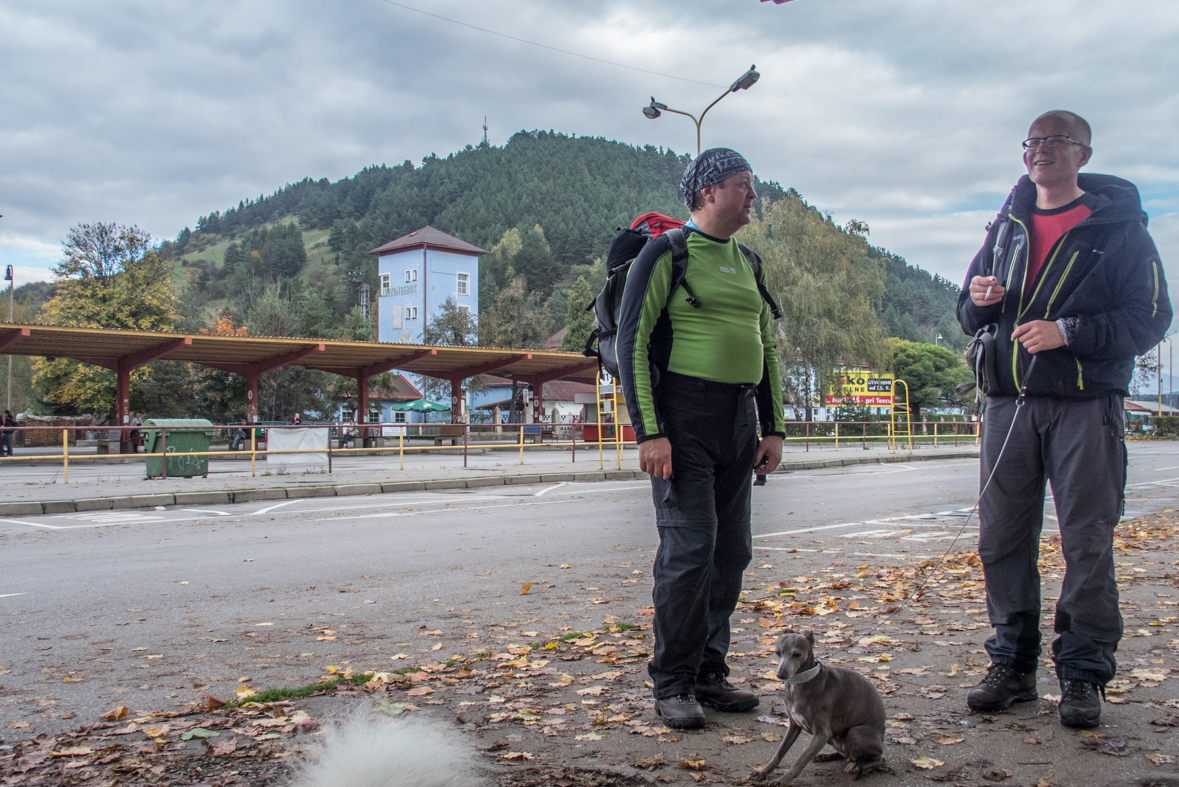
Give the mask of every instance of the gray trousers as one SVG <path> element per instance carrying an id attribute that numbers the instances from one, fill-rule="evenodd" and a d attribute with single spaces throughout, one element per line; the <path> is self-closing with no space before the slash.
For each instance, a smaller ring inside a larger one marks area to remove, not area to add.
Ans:
<path id="1" fill-rule="evenodd" d="M 743 572 L 752 558 L 751 519 L 752 472 L 757 443 L 755 405 L 752 387 L 720 384 L 668 373 L 656 389 L 665 432 L 672 446 L 672 479 L 651 478 L 660 541 L 653 569 L 654 632 L 655 642 L 648 670 L 654 684 L 654 697 L 662 699 L 693 693 L 697 675 L 729 672 L 725 660 L 730 643 L 730 620 L 741 593 Z"/>
<path id="2" fill-rule="evenodd" d="M 1019 414 L 991 484 L 981 500 L 979 552 L 985 572 L 988 614 L 995 631 L 985 644 L 993 663 L 1010 665 L 1022 672 L 1035 670 L 1040 652 L 1041 585 L 1037 564 L 1045 498 L 1045 481 L 1051 482 L 1066 569 L 1055 615 L 1052 653 L 1058 677 L 1106 684 L 1116 673 L 1115 651 L 1123 633 L 1112 549 L 1114 529 L 1123 513 L 1127 458 L 1124 441 L 1123 398 L 1117 394 L 1090 400 L 1029 396 L 1019 409 L 1013 397 L 988 396 L 985 412 L 981 456 L 981 484 L 990 476 L 1018 408 Z"/>

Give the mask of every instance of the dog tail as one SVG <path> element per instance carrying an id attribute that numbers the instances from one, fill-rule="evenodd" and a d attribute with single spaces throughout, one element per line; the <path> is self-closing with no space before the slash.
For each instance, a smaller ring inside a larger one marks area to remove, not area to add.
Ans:
<path id="1" fill-rule="evenodd" d="M 296 768 L 292 787 L 469 787 L 482 783 L 470 745 L 446 725 L 424 718 L 394 719 L 364 711 L 354 713 L 342 722 L 326 727 L 320 742 L 312 747 L 306 762 Z"/>

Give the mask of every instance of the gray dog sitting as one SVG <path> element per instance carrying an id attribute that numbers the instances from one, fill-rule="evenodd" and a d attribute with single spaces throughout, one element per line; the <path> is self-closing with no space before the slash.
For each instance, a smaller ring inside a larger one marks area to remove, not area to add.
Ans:
<path id="1" fill-rule="evenodd" d="M 851 670 L 820 663 L 813 655 L 814 632 L 804 634 L 786 633 L 779 637 L 776 647 L 778 659 L 777 677 L 786 682 L 786 702 L 790 721 L 783 739 L 771 761 L 763 768 L 752 775 L 754 779 L 762 780 L 772 773 L 803 730 L 812 735 L 809 745 L 786 774 L 774 783 L 780 785 L 790 784 L 828 741 L 847 762 L 846 770 L 857 778 L 881 766 L 885 725 L 884 705 L 876 689 L 861 675 Z"/>

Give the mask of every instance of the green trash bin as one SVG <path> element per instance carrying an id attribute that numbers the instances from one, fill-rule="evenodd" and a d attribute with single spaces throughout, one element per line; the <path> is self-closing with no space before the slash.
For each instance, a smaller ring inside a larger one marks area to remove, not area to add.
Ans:
<path id="1" fill-rule="evenodd" d="M 168 477 L 208 476 L 208 456 L 172 456 L 176 453 L 207 452 L 214 432 L 212 422 L 206 419 L 148 419 L 144 424 L 145 452 L 159 454 L 165 448 L 168 455 L 166 468 Z M 162 477 L 164 468 L 162 456 L 146 456 L 146 478 Z"/>

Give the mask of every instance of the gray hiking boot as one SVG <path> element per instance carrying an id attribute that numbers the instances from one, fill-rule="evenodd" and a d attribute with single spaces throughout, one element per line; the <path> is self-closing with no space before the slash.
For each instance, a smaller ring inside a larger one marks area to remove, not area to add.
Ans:
<path id="1" fill-rule="evenodd" d="M 705 715 L 703 709 L 692 694 L 684 694 L 671 698 L 655 700 L 655 709 L 657 714 L 669 728 L 689 729 L 703 727 L 705 723 Z"/>

